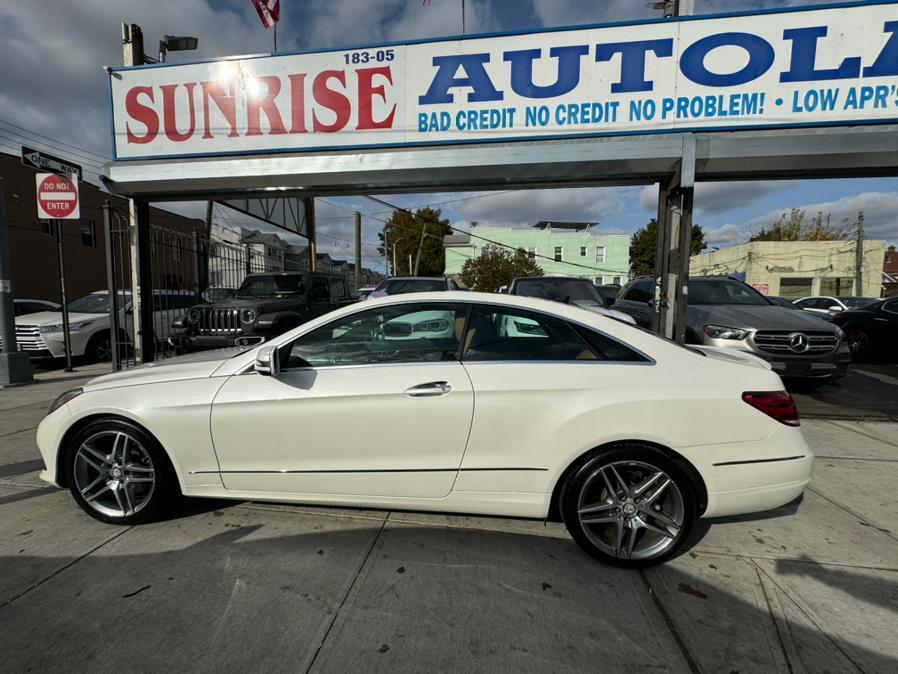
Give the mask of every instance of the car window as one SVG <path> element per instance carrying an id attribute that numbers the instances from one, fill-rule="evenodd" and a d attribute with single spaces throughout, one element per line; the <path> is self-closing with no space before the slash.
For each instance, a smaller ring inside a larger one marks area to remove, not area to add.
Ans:
<path id="1" fill-rule="evenodd" d="M 328 280 L 324 278 L 314 278 L 311 284 L 310 295 L 310 301 L 316 303 L 329 302 L 331 298 Z"/>
<path id="2" fill-rule="evenodd" d="M 479 305 L 473 309 L 466 333 L 463 354 L 463 361 L 541 361 L 594 360 L 598 358 L 590 347 L 569 324 L 563 320 L 542 314 L 503 307 Z"/>
<path id="3" fill-rule="evenodd" d="M 448 289 L 447 282 L 443 279 L 426 279 L 410 277 L 408 278 L 396 278 L 388 279 L 382 282 L 377 286 L 376 291 L 388 295 L 395 295 L 409 293 L 416 293 L 444 291 Z"/>
<path id="4" fill-rule="evenodd" d="M 649 358 L 634 349 L 607 335 L 578 325 L 574 328 L 578 333 L 590 346 L 598 358 L 602 360 L 621 362 L 652 362 Z"/>
<path id="5" fill-rule="evenodd" d="M 688 285 L 689 304 L 700 305 L 765 305 L 769 304 L 763 295 L 744 283 L 733 279 L 721 278 L 690 281 Z"/>
<path id="6" fill-rule="evenodd" d="M 565 302 L 593 304 L 604 307 L 605 302 L 591 281 L 578 279 L 536 278 L 534 279 L 519 279 L 514 282 L 513 294 Z"/>
<path id="7" fill-rule="evenodd" d="M 416 303 L 376 308 L 354 313 L 339 319 L 298 338 L 291 344 L 280 349 L 283 369 L 306 367 L 321 367 L 347 365 L 370 365 L 392 363 L 436 362 L 455 359 L 464 326 L 467 309 L 464 304 L 430 303 Z"/>
<path id="8" fill-rule="evenodd" d="M 882 306 L 883 311 L 894 314 L 898 314 L 898 300 L 890 300 L 892 301 L 885 302 Z"/>
<path id="9" fill-rule="evenodd" d="M 651 301 L 653 296 L 653 282 L 646 280 L 633 282 L 622 294 L 621 299 L 637 302 L 647 303 Z"/>
<path id="10" fill-rule="evenodd" d="M 331 286 L 332 298 L 334 301 L 346 299 L 348 297 L 348 293 L 346 285 L 343 279 L 331 279 Z"/>
<path id="11" fill-rule="evenodd" d="M 818 303 L 816 299 L 812 298 L 809 298 L 794 302 L 795 305 L 803 309 L 816 308 Z"/>

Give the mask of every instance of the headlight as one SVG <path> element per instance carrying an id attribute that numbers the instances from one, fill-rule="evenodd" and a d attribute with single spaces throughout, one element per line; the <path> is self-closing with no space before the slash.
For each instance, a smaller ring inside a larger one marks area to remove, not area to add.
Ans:
<path id="1" fill-rule="evenodd" d="M 703 329 L 705 334 L 709 337 L 714 339 L 737 340 L 743 340 L 748 336 L 749 332 L 748 330 L 739 329 L 722 326 L 712 325 L 705 325 Z"/>
<path id="2" fill-rule="evenodd" d="M 845 338 L 845 334 L 843 330 L 840 327 L 836 326 L 836 335 L 839 340 L 844 340 Z"/>
<path id="3" fill-rule="evenodd" d="M 201 317 L 201 313 L 199 309 L 191 309 L 188 313 L 188 320 L 193 323 L 198 323 Z"/>
<path id="4" fill-rule="evenodd" d="M 414 324 L 414 332 L 443 332 L 447 330 L 449 326 L 448 320 L 443 319 L 434 320 L 421 322 Z"/>
<path id="5" fill-rule="evenodd" d="M 83 393 L 83 388 L 77 388 L 65 392 L 58 396 L 51 405 L 47 413 L 50 414 L 62 406 L 66 404 Z"/>
<path id="6" fill-rule="evenodd" d="M 257 314 L 254 310 L 248 309 L 243 309 L 240 314 L 242 322 L 247 323 L 252 323 L 257 319 Z"/>
<path id="7" fill-rule="evenodd" d="M 63 332 L 63 324 L 54 324 L 56 325 L 42 326 L 38 329 L 41 334 Z M 83 321 L 70 323 L 69 326 L 70 331 L 76 330 L 80 330 L 92 324 L 95 319 L 91 319 Z"/>

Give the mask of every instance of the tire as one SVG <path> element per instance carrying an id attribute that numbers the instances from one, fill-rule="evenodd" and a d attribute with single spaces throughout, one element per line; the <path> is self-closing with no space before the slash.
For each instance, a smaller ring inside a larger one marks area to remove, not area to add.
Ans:
<path id="1" fill-rule="evenodd" d="M 605 563 L 628 568 L 642 568 L 665 561 L 677 553 L 686 541 L 696 518 L 696 503 L 695 490 L 690 480 L 677 464 L 660 451 L 651 446 L 632 443 L 588 456 L 570 474 L 561 493 L 561 512 L 569 533 L 585 552 Z"/>
<path id="2" fill-rule="evenodd" d="M 124 420 L 106 419 L 91 423 L 74 435 L 65 449 L 65 476 L 74 499 L 83 510 L 99 521 L 120 525 L 132 525 L 156 520 L 172 505 L 180 492 L 175 474 L 167 457 L 158 442 L 144 430 Z"/>
<path id="3" fill-rule="evenodd" d="M 85 350 L 85 354 L 90 362 L 106 362 L 111 360 L 111 341 L 109 331 L 104 331 L 96 334 L 91 337 Z"/>
<path id="4" fill-rule="evenodd" d="M 853 359 L 864 357 L 870 353 L 871 347 L 871 341 L 869 336 L 861 328 L 849 328 L 845 330 L 845 339 L 851 353 Z"/>

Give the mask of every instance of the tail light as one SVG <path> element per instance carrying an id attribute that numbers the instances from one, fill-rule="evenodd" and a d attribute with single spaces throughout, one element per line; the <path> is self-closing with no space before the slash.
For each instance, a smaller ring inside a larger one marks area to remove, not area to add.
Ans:
<path id="1" fill-rule="evenodd" d="M 771 391 L 769 392 L 743 392 L 742 399 L 748 404 L 783 424 L 796 427 L 800 425 L 798 412 L 793 399 L 787 391 Z"/>

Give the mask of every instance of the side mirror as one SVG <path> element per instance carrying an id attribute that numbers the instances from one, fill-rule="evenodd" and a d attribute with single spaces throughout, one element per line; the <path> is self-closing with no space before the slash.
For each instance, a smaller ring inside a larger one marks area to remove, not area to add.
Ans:
<path id="1" fill-rule="evenodd" d="M 263 347 L 257 352 L 254 367 L 255 372 L 261 375 L 276 377 L 280 371 L 280 360 L 278 354 L 277 347 L 273 345 Z"/>
<path id="2" fill-rule="evenodd" d="M 827 311 L 832 312 L 840 312 L 842 311 L 842 307 L 835 305 L 828 307 Z"/>

